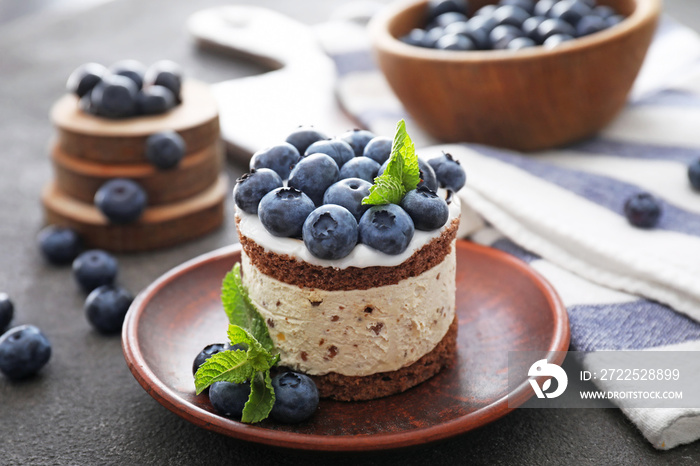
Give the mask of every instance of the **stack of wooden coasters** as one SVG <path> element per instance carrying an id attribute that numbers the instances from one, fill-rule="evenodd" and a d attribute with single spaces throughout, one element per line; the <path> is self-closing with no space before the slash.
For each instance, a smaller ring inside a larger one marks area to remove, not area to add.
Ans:
<path id="1" fill-rule="evenodd" d="M 82 112 L 75 95 L 65 95 L 51 109 L 51 119 L 58 133 L 50 151 L 56 178 L 43 189 L 42 198 L 47 223 L 69 227 L 79 234 L 86 246 L 118 252 L 142 251 L 175 245 L 211 232 L 223 223 L 224 200 L 228 191 L 226 176 L 222 174 L 223 148 L 219 136 L 219 118 L 216 103 L 207 85 L 190 80 L 183 83 L 182 102 L 169 112 L 155 116 L 141 116 L 118 120 L 102 118 Z M 93 203 L 96 191 L 106 182 L 115 178 L 124 178 L 136 181 L 145 191 L 148 198 L 147 208 L 137 221 L 126 224 L 112 224 Z M 146 140 L 150 135 L 164 131 L 175 131 L 185 140 L 186 154 L 177 167 L 161 171 L 147 161 L 145 154 Z"/>

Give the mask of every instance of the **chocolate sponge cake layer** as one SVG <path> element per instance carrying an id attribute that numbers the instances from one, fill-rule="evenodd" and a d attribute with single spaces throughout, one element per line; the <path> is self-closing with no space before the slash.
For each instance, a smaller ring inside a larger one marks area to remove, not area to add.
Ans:
<path id="1" fill-rule="evenodd" d="M 315 383 L 321 397 L 344 401 L 357 401 L 374 399 L 399 393 L 419 384 L 435 375 L 442 369 L 452 364 L 457 348 L 456 344 L 458 327 L 457 317 L 455 317 L 447 333 L 434 349 L 412 364 L 396 371 L 379 373 L 366 376 L 347 376 L 335 373 L 331 373 L 319 376 L 311 376 Z"/>
<path id="2" fill-rule="evenodd" d="M 408 259 L 398 266 L 392 267 L 375 266 L 362 268 L 348 267 L 343 269 L 319 266 L 300 261 L 288 255 L 268 251 L 256 243 L 253 238 L 248 238 L 239 232 L 240 243 L 253 264 L 263 273 L 285 283 L 307 288 L 315 288 L 329 291 L 350 290 L 362 290 L 396 284 L 404 279 L 417 276 L 442 262 L 450 252 L 459 224 L 459 219 L 455 219 L 440 235 L 426 244 Z"/>

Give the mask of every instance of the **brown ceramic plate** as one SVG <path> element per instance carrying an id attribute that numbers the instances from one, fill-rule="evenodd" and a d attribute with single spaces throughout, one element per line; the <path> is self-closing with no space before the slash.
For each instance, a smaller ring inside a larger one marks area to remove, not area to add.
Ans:
<path id="1" fill-rule="evenodd" d="M 458 354 L 455 367 L 404 393 L 377 400 L 350 403 L 322 400 L 318 410 L 310 420 L 298 425 L 284 425 L 268 420 L 250 426 L 215 414 L 205 394 L 195 396 L 191 367 L 194 357 L 207 344 L 225 341 L 227 320 L 220 302 L 220 285 L 224 276 L 240 258 L 240 247 L 236 245 L 203 255 L 168 272 L 139 294 L 126 317 L 122 335 L 125 358 L 132 373 L 146 391 L 168 409 L 198 426 L 244 440 L 283 447 L 314 450 L 380 450 L 422 444 L 457 435 L 491 422 L 503 416 L 532 396 L 533 392 L 525 377 L 515 390 L 508 390 L 508 351 L 539 351 L 552 362 L 560 364 L 569 342 L 569 328 L 566 310 L 550 285 L 526 264 L 502 252 L 463 241 L 457 241 L 457 311 L 459 323 Z"/>

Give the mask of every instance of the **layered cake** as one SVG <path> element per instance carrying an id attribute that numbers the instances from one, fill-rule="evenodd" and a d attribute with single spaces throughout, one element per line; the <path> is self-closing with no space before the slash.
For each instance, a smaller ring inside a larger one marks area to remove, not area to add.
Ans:
<path id="1" fill-rule="evenodd" d="M 321 396 L 346 401 L 371 399 L 402 392 L 430 378 L 452 362 L 456 348 L 457 322 L 455 316 L 456 233 L 459 225 L 460 208 L 456 195 L 450 204 L 445 202 L 446 190 L 438 188 L 434 172 L 428 164 L 421 162 L 420 184 L 432 184 L 409 191 L 399 202 L 369 206 L 356 202 L 366 197 L 371 183 L 358 177 L 362 172 L 354 172 L 350 178 L 341 178 L 342 168 L 348 161 L 338 157 L 336 149 L 325 147 L 325 154 L 342 166 L 330 187 L 319 162 L 311 162 L 315 150 L 302 147 L 287 181 L 283 170 L 279 181 L 258 183 L 255 187 L 268 186 L 261 190 L 245 189 L 251 179 L 260 178 L 276 165 L 269 161 L 269 153 L 284 153 L 282 146 L 264 151 L 251 161 L 252 172 L 241 179 L 236 187 L 236 222 L 242 250 L 241 258 L 242 279 L 251 300 L 266 323 L 280 360 L 279 365 L 312 376 Z M 302 198 L 310 207 L 302 213 L 303 229 L 279 231 L 297 221 L 287 212 L 300 208 Z M 315 164 L 308 197 L 298 173 L 305 164 Z M 392 144 L 384 140 L 384 153 L 376 162 L 380 172 L 386 167 Z M 266 216 L 270 199 L 284 206 L 271 220 Z M 258 207 L 244 201 L 242 193 L 254 193 L 262 197 Z M 427 199 L 430 212 L 424 215 L 408 200 L 417 196 L 420 206 Z M 314 190 L 324 191 L 313 203 L 305 200 L 314 197 Z M 390 224 L 389 235 L 382 237 L 380 229 Z M 341 228 L 345 221 L 350 226 L 347 233 Z M 342 188 L 340 196 L 336 193 L 338 184 Z M 367 178 L 375 180 L 376 171 Z"/>

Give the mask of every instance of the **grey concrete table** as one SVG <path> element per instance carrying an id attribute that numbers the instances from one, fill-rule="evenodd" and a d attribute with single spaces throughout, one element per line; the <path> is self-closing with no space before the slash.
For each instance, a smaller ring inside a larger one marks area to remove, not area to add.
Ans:
<path id="1" fill-rule="evenodd" d="M 106 338 L 92 330 L 81 312 L 84 298 L 73 282 L 69 269 L 46 266 L 39 254 L 34 239 L 43 222 L 39 198 L 42 186 L 52 178 L 47 149 L 53 131 L 47 118 L 50 105 L 62 93 L 65 79 L 77 65 L 89 61 L 108 63 L 129 57 L 148 63 L 167 57 L 182 64 L 190 76 L 209 82 L 255 74 L 265 70 L 196 49 L 183 29 L 186 17 L 196 10 L 224 2 L 213 0 L 193 2 L 185 0 L 119 0 L 76 15 L 56 18 L 41 14 L 29 15 L 1 26 L 0 30 L 0 290 L 9 293 L 17 306 L 15 324 L 31 323 L 43 328 L 53 343 L 53 359 L 36 379 L 14 384 L 0 376 L 0 464 L 159 464 L 182 465 L 207 464 L 389 464 L 399 465 L 456 464 L 694 464 L 700 463 L 700 442 L 665 452 L 655 451 L 617 409 L 579 410 L 518 410 L 490 425 L 442 443 L 409 450 L 351 455 L 320 454 L 288 451 L 239 441 L 198 428 L 160 406 L 139 386 L 125 365 L 118 337 Z M 193 257 L 236 241 L 231 202 L 228 203 L 226 227 L 204 238 L 173 249 L 145 254 L 118 256 L 121 268 L 120 282 L 135 293 L 167 270 Z M 269 0 L 255 2 L 311 24 L 325 20 L 333 9 L 348 0 L 289 2 Z M 700 4 L 692 0 L 667 0 L 667 10 L 698 28 Z M 246 168 L 228 165 L 227 171 L 234 180 Z"/>

